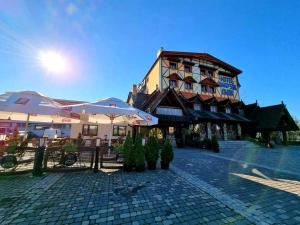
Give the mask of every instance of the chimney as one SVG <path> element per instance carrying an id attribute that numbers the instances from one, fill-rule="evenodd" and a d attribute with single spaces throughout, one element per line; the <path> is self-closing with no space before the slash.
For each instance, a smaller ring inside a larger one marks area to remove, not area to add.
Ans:
<path id="1" fill-rule="evenodd" d="M 136 96 L 137 92 L 137 86 L 138 85 L 134 84 L 132 86 L 132 96 Z"/>
<path id="2" fill-rule="evenodd" d="M 159 57 L 162 51 L 164 51 L 164 48 L 162 47 L 160 47 L 157 52 L 157 59 Z"/>

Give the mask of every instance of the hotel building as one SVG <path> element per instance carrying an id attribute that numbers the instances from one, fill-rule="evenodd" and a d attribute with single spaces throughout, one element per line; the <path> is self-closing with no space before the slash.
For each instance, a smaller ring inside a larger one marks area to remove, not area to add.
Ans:
<path id="1" fill-rule="evenodd" d="M 209 54 L 205 53 L 166 51 L 161 48 L 157 53 L 157 57 L 153 64 L 141 82 L 137 85 L 134 84 L 130 93 L 129 91 L 127 102 L 134 106 L 150 113 L 159 118 L 159 123 L 155 131 L 174 140 L 182 136 L 183 128 L 196 131 L 202 139 L 206 137 L 210 138 L 215 135 L 218 139 L 238 139 L 246 135 L 255 136 L 257 132 L 269 133 L 273 131 L 281 131 L 283 140 L 286 136 L 286 131 L 298 129 L 298 128 L 283 103 L 282 104 L 266 107 L 259 107 L 257 103 L 247 105 L 241 100 L 239 92 L 240 87 L 239 78 L 242 71 L 231 65 Z"/>

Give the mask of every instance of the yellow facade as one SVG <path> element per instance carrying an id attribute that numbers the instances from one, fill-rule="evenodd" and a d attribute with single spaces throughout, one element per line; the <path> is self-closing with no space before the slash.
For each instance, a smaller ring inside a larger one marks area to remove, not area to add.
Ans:
<path id="1" fill-rule="evenodd" d="M 150 70 L 142 82 L 139 88 L 146 88 L 142 91 L 145 92 L 143 93 L 150 94 L 157 89 L 161 88 L 160 87 L 160 63 L 161 65 L 160 60 L 157 60 L 156 62 Z"/>
<path id="2" fill-rule="evenodd" d="M 185 92 L 193 93 L 197 93 L 201 95 L 209 95 L 225 99 L 240 100 L 239 94 L 239 90 L 237 76 L 230 75 L 220 75 L 220 72 L 224 74 L 229 73 L 226 69 L 214 63 L 194 58 L 178 58 L 174 61 L 169 60 L 168 58 L 160 57 L 152 67 L 148 73 L 140 86 L 145 89 L 141 90 L 146 94 L 150 94 L 158 88 L 162 91 L 164 89 L 169 87 L 169 80 L 168 76 L 175 73 L 183 80 L 177 80 L 177 86 L 174 90 Z M 222 83 L 222 86 L 216 87 L 215 93 L 202 92 L 200 82 L 208 76 L 200 75 L 200 69 L 206 69 L 210 67 L 212 72 L 213 70 L 213 75 L 212 79 L 217 83 Z M 190 76 L 197 82 L 192 85 L 193 86 L 191 90 L 186 89 L 183 79 Z M 191 72 L 185 72 L 184 66 L 190 63 Z M 175 69 L 170 67 L 170 62 L 177 64 Z M 226 81 L 224 85 L 224 81 Z"/>

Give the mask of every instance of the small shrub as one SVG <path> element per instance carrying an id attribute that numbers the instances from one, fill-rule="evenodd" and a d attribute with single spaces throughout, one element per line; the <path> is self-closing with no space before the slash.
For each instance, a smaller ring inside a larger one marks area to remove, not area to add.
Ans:
<path id="1" fill-rule="evenodd" d="M 7 147 L 6 150 L 7 154 L 13 155 L 17 153 L 18 141 L 12 141 L 14 142 L 10 142 Z"/>
<path id="2" fill-rule="evenodd" d="M 159 146 L 156 140 L 153 136 L 150 136 L 147 143 L 145 147 L 145 155 L 147 163 L 148 169 L 152 170 L 156 169 L 156 164 L 159 156 L 158 152 L 159 148 Z"/>
<path id="3" fill-rule="evenodd" d="M 171 161 L 172 161 L 174 156 L 173 149 L 173 148 L 169 140 L 166 139 L 164 143 L 163 149 L 161 151 L 161 155 L 160 153 L 161 159 L 161 168 L 164 169 L 169 169 L 169 165 Z"/>
<path id="4" fill-rule="evenodd" d="M 77 145 L 75 144 L 70 140 L 66 141 L 63 147 L 64 151 L 67 153 L 74 153 L 78 151 Z"/>
<path id="5" fill-rule="evenodd" d="M 142 144 L 142 138 L 140 134 L 139 133 L 136 137 L 135 143 L 134 145 L 135 161 L 136 171 L 140 172 L 145 170 L 145 155 L 144 146 Z"/>
<path id="6" fill-rule="evenodd" d="M 211 146 L 212 148 L 211 144 L 211 140 L 209 138 L 205 138 L 203 141 L 203 147 L 206 149 L 211 150 Z"/>
<path id="7" fill-rule="evenodd" d="M 132 137 L 131 139 L 130 135 L 127 135 L 123 146 L 123 150 L 124 164 L 124 170 L 129 172 L 130 170 L 131 172 L 135 164 L 135 161 L 133 153 L 134 153 L 133 146 Z M 133 154 L 133 158 L 132 156 Z"/>
<path id="8" fill-rule="evenodd" d="M 219 145 L 218 141 L 216 137 L 213 137 L 211 141 L 211 149 L 215 152 L 219 152 Z"/>
<path id="9" fill-rule="evenodd" d="M 123 144 L 118 143 L 114 145 L 114 149 L 117 153 L 122 154 L 124 152 L 124 148 Z"/>

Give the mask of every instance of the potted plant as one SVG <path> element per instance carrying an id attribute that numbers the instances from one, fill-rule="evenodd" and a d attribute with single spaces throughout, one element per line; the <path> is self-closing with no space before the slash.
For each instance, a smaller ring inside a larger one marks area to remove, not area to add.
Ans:
<path id="1" fill-rule="evenodd" d="M 125 141 L 123 145 L 123 154 L 124 160 L 123 162 L 124 166 L 123 166 L 125 171 L 129 172 L 132 171 L 133 167 L 134 167 L 135 161 L 134 157 L 132 157 L 134 151 L 133 148 L 132 137 L 131 139 L 130 135 L 127 135 Z"/>
<path id="2" fill-rule="evenodd" d="M 67 140 L 63 146 L 63 149 L 65 153 L 64 158 L 64 165 L 67 166 L 71 166 L 77 162 L 77 156 L 78 148 L 76 144 L 75 144 L 70 140 Z"/>
<path id="3" fill-rule="evenodd" d="M 169 169 L 169 165 L 170 163 L 173 159 L 174 155 L 172 146 L 168 139 L 166 139 L 162 150 L 161 151 L 160 157 L 161 159 L 161 169 Z"/>
<path id="4" fill-rule="evenodd" d="M 142 144 L 142 138 L 140 134 L 139 133 L 136 137 L 135 144 L 134 143 L 135 155 L 135 161 L 136 171 L 141 172 L 145 170 L 145 155 L 144 146 Z"/>
<path id="5" fill-rule="evenodd" d="M 203 148 L 206 149 L 210 150 L 211 148 L 211 140 L 209 138 L 205 138 L 203 141 Z"/>
<path id="6" fill-rule="evenodd" d="M 6 148 L 6 151 L 7 155 L 6 155 L 2 158 L 0 163 L 1 165 L 4 169 L 8 169 L 16 167 L 17 163 L 17 158 L 15 154 L 17 153 L 18 143 L 18 141 L 11 141 Z"/>
<path id="7" fill-rule="evenodd" d="M 219 145 L 218 141 L 216 137 L 213 137 L 211 141 L 211 149 L 215 152 L 219 152 Z"/>
<path id="8" fill-rule="evenodd" d="M 150 136 L 147 143 L 145 147 L 145 157 L 147 162 L 147 166 L 149 170 L 153 170 L 156 169 L 156 165 L 158 158 L 158 151 L 159 147 L 156 138 L 152 136 Z"/>

